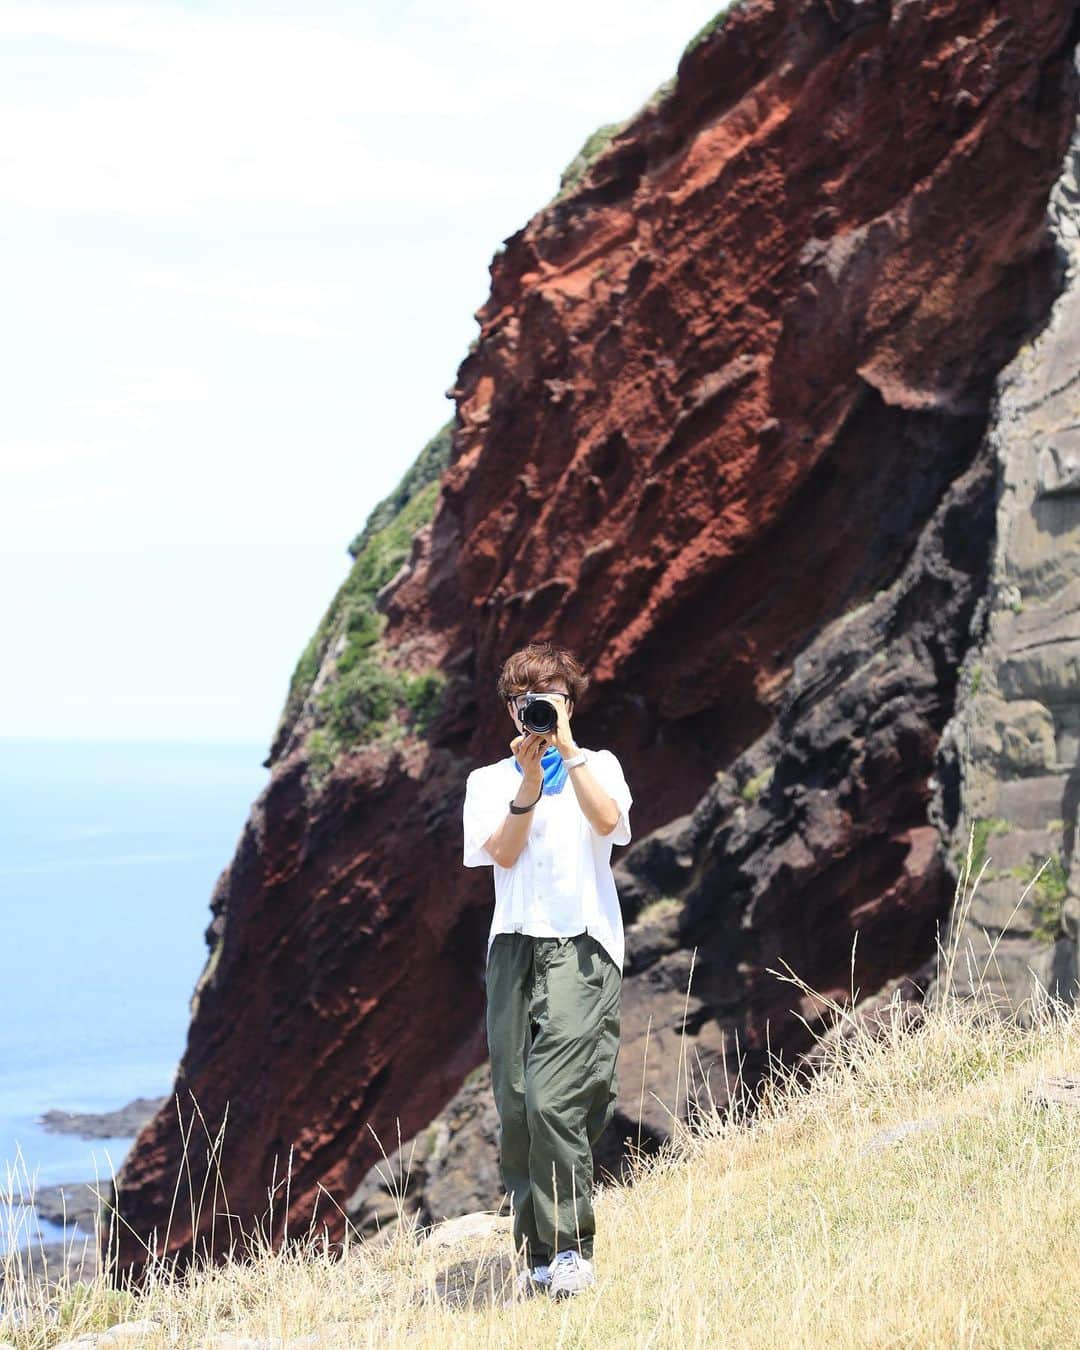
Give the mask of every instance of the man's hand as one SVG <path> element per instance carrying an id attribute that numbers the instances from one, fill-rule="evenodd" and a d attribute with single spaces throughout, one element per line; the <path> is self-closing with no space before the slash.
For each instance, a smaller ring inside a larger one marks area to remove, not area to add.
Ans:
<path id="1" fill-rule="evenodd" d="M 579 748 L 575 745 L 571 729 L 567 707 L 567 701 L 564 697 L 551 700 L 557 711 L 558 721 L 553 737 L 553 742 L 563 758 L 572 758 L 579 752 Z"/>
<path id="2" fill-rule="evenodd" d="M 538 787 L 543 780 L 544 770 L 540 761 L 547 748 L 547 737 L 538 733 L 526 732 L 512 740 L 510 748 L 522 770 L 525 783 L 534 788 Z"/>

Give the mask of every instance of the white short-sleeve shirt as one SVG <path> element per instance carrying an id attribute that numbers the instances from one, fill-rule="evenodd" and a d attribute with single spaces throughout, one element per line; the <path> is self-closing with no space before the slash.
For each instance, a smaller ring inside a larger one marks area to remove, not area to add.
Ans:
<path id="1" fill-rule="evenodd" d="M 633 799 L 616 755 L 607 749 L 596 751 L 581 747 L 591 772 L 619 805 L 620 817 L 614 830 L 606 836 L 596 833 L 582 809 L 571 780 L 573 768 L 559 793 L 543 793 L 534 809 L 526 843 L 512 868 L 501 868 L 483 846 L 507 814 L 522 780 L 513 755 L 473 770 L 467 779 L 463 816 L 464 866 L 493 866 L 495 907 L 488 940 L 488 952 L 497 932 L 519 931 L 537 936 L 562 937 L 588 932 L 602 944 L 622 971 L 624 959 L 624 936 L 621 911 L 610 863 L 612 845 L 630 843 L 629 811 Z"/>

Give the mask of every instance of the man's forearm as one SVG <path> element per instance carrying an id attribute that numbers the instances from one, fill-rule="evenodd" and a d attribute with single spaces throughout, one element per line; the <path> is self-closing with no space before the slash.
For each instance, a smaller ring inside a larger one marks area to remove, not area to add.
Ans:
<path id="1" fill-rule="evenodd" d="M 512 813 L 508 810 L 503 820 L 484 845 L 498 865 L 505 868 L 513 866 L 527 841 L 534 812 Z M 536 785 L 528 784 L 523 779 L 513 800 L 515 805 L 526 806 L 536 801 L 542 789 L 542 782 Z"/>
<path id="2" fill-rule="evenodd" d="M 598 781 L 587 762 L 568 770 L 581 809 L 597 833 L 607 835 L 615 829 L 621 813 L 617 803 Z"/>

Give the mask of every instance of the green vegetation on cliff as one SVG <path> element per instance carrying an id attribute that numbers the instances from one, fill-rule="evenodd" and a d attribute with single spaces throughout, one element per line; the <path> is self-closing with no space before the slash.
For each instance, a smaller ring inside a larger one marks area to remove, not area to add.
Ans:
<path id="1" fill-rule="evenodd" d="M 379 534 L 385 532 L 406 510 L 411 500 L 425 488 L 438 481 L 449 462 L 454 421 L 452 416 L 425 445 L 396 488 L 373 509 L 362 531 L 349 546 L 348 553 L 357 560 Z M 401 548 L 400 533 L 394 539 L 393 547 Z"/>
<path id="2" fill-rule="evenodd" d="M 591 165 L 608 147 L 615 136 L 645 113 L 657 109 L 675 90 L 679 81 L 676 74 L 661 83 L 641 106 L 623 121 L 602 124 L 588 136 L 577 153 L 561 172 L 559 190 L 551 202 L 557 203 L 572 195 Z M 682 53 L 683 58 L 722 26 L 728 18 L 745 0 L 729 0 L 688 42 Z"/>
<path id="3" fill-rule="evenodd" d="M 634 920 L 637 924 L 647 923 L 667 917 L 680 912 L 684 909 L 685 902 L 682 898 L 663 895 L 645 904 Z"/>
<path id="4" fill-rule="evenodd" d="M 395 489 L 373 509 L 363 529 L 348 547 L 354 563 L 300 658 L 292 678 L 281 725 L 291 728 L 307 703 L 317 725 L 308 735 L 307 747 L 313 780 L 318 784 L 344 750 L 373 740 L 402 735 L 404 723 L 421 735 L 437 707 L 444 677 L 436 670 L 411 673 L 395 669 L 381 640 L 387 621 L 374 604 L 379 591 L 395 577 L 409 557 L 414 536 L 433 517 L 441 475 L 449 461 L 453 422 L 451 418 L 428 442 Z"/>
<path id="5" fill-rule="evenodd" d="M 1033 881 L 1034 904 L 1037 921 L 1033 929 L 1033 935 L 1036 939 L 1050 945 L 1062 934 L 1062 917 L 1067 894 L 1067 874 L 1058 854 L 1051 854 L 1042 866 L 1032 865 L 1018 870 L 1019 879 L 1026 884 Z"/>
<path id="6" fill-rule="evenodd" d="M 739 790 L 741 798 L 752 805 L 760 795 L 771 783 L 775 767 L 771 765 L 749 779 Z"/>
<path id="7" fill-rule="evenodd" d="M 742 0 L 729 0 L 728 4 L 723 7 L 708 21 L 697 32 L 686 45 L 683 51 L 683 58 L 691 52 L 722 26 L 731 13 L 741 5 Z"/>
<path id="8" fill-rule="evenodd" d="M 615 136 L 645 112 L 658 107 L 675 89 L 677 80 L 673 75 L 659 85 L 641 107 L 620 122 L 603 124 L 588 136 L 577 153 L 562 171 L 559 190 L 552 202 L 558 202 L 572 195 L 592 164 L 608 147 Z"/>
<path id="9" fill-rule="evenodd" d="M 971 860 L 970 869 L 973 876 L 978 877 L 986 860 L 988 841 L 992 835 L 1006 833 L 1011 827 L 1008 820 L 1000 817 L 977 818 L 973 823 L 971 834 Z M 961 871 L 965 865 L 966 850 L 958 849 L 952 853 L 957 872 Z"/>
<path id="10" fill-rule="evenodd" d="M 560 175 L 560 196 L 568 194 L 576 187 L 593 161 L 606 149 L 612 138 L 627 122 L 604 124 L 592 132 L 586 139 L 581 148 Z"/>

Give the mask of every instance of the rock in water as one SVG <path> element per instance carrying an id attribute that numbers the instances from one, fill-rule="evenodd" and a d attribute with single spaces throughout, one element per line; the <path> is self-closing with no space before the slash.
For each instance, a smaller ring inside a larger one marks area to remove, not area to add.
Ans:
<path id="1" fill-rule="evenodd" d="M 159 1111 L 170 1098 L 144 1098 L 140 1097 L 113 1111 L 99 1113 L 70 1111 L 54 1109 L 45 1112 L 37 1120 L 47 1132 L 73 1134 L 85 1139 L 120 1138 L 136 1135 L 141 1127 Z"/>

